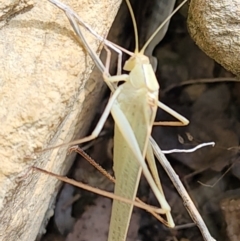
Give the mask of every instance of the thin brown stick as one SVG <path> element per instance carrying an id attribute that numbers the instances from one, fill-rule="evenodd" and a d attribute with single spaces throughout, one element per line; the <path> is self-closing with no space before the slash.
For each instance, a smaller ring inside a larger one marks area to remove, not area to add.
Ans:
<path id="1" fill-rule="evenodd" d="M 183 201 L 183 203 L 187 210 L 193 221 L 197 226 L 202 234 L 203 237 L 205 241 L 216 241 L 211 235 L 205 223 L 194 204 L 191 199 L 185 188 L 174 170 L 157 144 L 152 137 L 150 139 L 152 147 L 154 151 L 154 153 L 162 166 L 166 172 L 177 190 Z"/>

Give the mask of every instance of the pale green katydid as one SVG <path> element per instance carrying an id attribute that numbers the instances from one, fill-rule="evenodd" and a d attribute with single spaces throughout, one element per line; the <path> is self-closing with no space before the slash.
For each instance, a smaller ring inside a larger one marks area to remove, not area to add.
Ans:
<path id="1" fill-rule="evenodd" d="M 188 120 L 165 105 L 158 101 L 159 86 L 153 70 L 148 58 L 144 54 L 144 50 L 151 40 L 148 41 L 141 51 L 138 51 L 137 29 L 130 3 L 126 0 L 133 20 L 135 32 L 136 44 L 136 49 L 124 66 L 124 70 L 129 71 L 129 74 L 109 76 L 106 68 L 101 63 L 97 56 L 93 53 L 82 35 L 77 22 L 82 24 L 80 18 L 68 7 L 56 0 L 48 0 L 63 9 L 69 19 L 71 24 L 76 32 L 83 42 L 99 68 L 103 71 L 105 81 L 113 92 L 105 109 L 103 114 L 91 135 L 79 140 L 67 144 L 69 145 L 78 144 L 93 140 L 98 136 L 110 112 L 115 120 L 114 149 L 114 172 L 116 179 L 115 194 L 131 200 L 135 200 L 137 190 L 141 174 L 143 172 L 157 199 L 165 213 L 169 227 L 175 227 L 170 212 L 170 208 L 165 199 L 155 164 L 152 148 L 149 142 L 152 128 L 158 106 L 179 120 L 176 122 L 160 122 L 156 124 L 165 125 L 188 125 Z M 113 205 L 109 236 L 108 240 L 125 240 L 133 207 L 133 204 L 128 204 L 118 201 L 114 201 Z M 116 46 L 102 39 L 107 46 L 114 48 Z M 164 24 L 170 19 L 171 15 L 156 31 L 155 34 L 159 31 Z M 124 81 L 123 85 L 117 86 L 118 81 Z M 151 174 L 145 161 L 146 156 L 151 172 Z M 180 4 L 183 5 L 187 0 Z"/>

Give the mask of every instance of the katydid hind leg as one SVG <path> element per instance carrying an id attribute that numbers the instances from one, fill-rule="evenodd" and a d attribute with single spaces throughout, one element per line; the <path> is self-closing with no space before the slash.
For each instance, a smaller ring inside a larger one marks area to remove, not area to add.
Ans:
<path id="1" fill-rule="evenodd" d="M 161 205 L 162 208 L 166 210 L 170 210 L 170 207 L 166 201 L 162 194 L 159 190 L 155 182 L 152 177 L 143 157 L 138 145 L 138 143 L 136 139 L 132 129 L 127 119 L 122 111 L 118 106 L 114 104 L 112 108 L 111 112 L 116 124 L 117 125 L 129 146 L 139 163 L 143 170 L 143 172 L 156 197 Z"/>
<path id="2" fill-rule="evenodd" d="M 153 178 L 155 182 L 158 187 L 159 191 L 160 189 L 162 194 L 163 194 L 162 186 L 161 183 L 160 178 L 158 174 L 157 168 L 154 156 L 152 148 L 149 142 L 148 145 L 146 156 L 146 159 L 150 170 L 152 174 Z"/>
<path id="3" fill-rule="evenodd" d="M 157 168 L 154 156 L 152 147 L 151 146 L 150 142 L 149 141 L 146 155 L 146 159 L 148 163 L 149 168 L 155 181 L 157 186 L 158 186 L 159 190 L 162 194 L 164 198 L 166 198 L 165 197 L 160 180 L 160 177 L 159 177 Z M 170 211 L 167 211 L 166 214 L 167 222 L 169 227 L 174 227 L 175 225 Z"/>
<path id="4" fill-rule="evenodd" d="M 74 151 L 78 153 L 101 173 L 108 178 L 111 182 L 116 183 L 116 179 L 109 173 L 100 165 L 94 160 L 82 149 L 78 146 L 74 146 L 69 149 L 69 152 L 73 152 Z M 145 209 L 149 212 L 161 222 L 167 226 L 168 226 L 168 223 L 158 214 L 165 214 L 165 212 L 163 209 L 161 212 L 159 208 L 157 213 L 149 209 Z M 135 201 L 137 201 L 141 206 L 141 203 L 144 207 L 142 208 L 149 206 L 150 208 L 153 207 L 145 203 L 138 198 L 136 198 Z M 157 186 L 159 186 L 160 191 L 161 189 L 161 185 L 158 178 L 157 180 L 157 176 L 159 178 L 158 174 L 157 173 L 156 178 Z M 151 171 L 153 174 L 152 168 Z M 156 172 L 158 171 L 155 168 Z M 153 156 L 153 151 L 152 154 Z M 155 162 L 154 163 L 155 165 Z"/>

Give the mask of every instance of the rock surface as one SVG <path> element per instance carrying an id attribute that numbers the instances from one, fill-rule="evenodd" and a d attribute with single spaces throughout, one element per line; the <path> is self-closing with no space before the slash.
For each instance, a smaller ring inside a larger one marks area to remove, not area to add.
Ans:
<path id="1" fill-rule="evenodd" d="M 240 0 L 222 0 L 218 1 L 210 0 L 192 0 L 190 3 L 188 19 L 188 25 L 189 31 L 191 36 L 199 47 L 208 55 L 223 66 L 225 68 L 233 73 L 238 76 L 240 75 L 240 47 L 239 49 L 240 41 L 240 36 L 239 25 L 240 19 L 239 8 Z"/>
<path id="2" fill-rule="evenodd" d="M 32 172 L 29 168 L 33 165 L 40 166 L 46 170 L 63 174 L 69 168 L 72 157 L 65 161 L 67 147 L 38 154 L 36 159 L 33 158 L 36 150 L 67 142 L 80 136 L 86 135 L 95 109 L 104 89 L 103 81 L 99 79 L 100 73 L 94 73 L 90 77 L 93 67 L 93 63 L 90 58 L 77 40 L 63 12 L 58 9 L 47 1 L 36 1 L 12 0 L 10 1 L 0 1 L 0 84 L 0 118 L 1 122 L 0 137 L 1 146 L 0 151 L 1 164 L 0 177 L 0 219 L 5 221 L 0 223 L 0 240 L 18 240 L 31 241 L 35 239 L 44 220 L 44 216 L 54 199 L 59 183 L 54 179 L 46 175 Z M 64 0 L 70 6 L 94 29 L 102 36 L 106 36 L 119 6 L 120 0 L 99 2 L 93 1 Z M 88 40 L 95 52 L 98 48 L 99 42 L 87 34 Z M 46 216 L 51 216 L 53 211 L 49 211 Z"/>

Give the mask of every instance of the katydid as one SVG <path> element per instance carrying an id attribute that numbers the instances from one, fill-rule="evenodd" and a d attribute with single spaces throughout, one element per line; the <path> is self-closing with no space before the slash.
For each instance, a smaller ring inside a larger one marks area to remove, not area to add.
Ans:
<path id="1" fill-rule="evenodd" d="M 117 51 L 119 53 L 115 45 L 103 38 L 98 35 L 88 26 L 69 8 L 63 4 L 57 1 L 53 0 L 49 0 L 63 10 L 64 10 L 69 20 L 77 34 L 80 37 L 88 51 L 91 56 L 100 70 L 104 72 L 106 82 L 111 90 L 114 92 L 116 89 L 116 85 L 109 81 L 118 82 L 118 78 L 106 78 L 109 76 L 105 68 L 102 63 L 98 57 L 91 49 L 88 45 L 77 24 L 78 23 L 86 28 L 106 45 Z M 209 233 L 205 225 L 192 202 L 182 185 L 178 177 L 174 172 L 171 167 L 167 162 L 166 164 L 166 159 L 152 138 L 150 138 L 153 149 L 156 156 L 166 170 L 177 189 L 184 201 L 187 205 L 187 208 L 194 221 L 195 221 L 202 233 L 205 240 L 214 240 Z M 161 194 L 163 194 L 156 170 L 155 164 L 153 160 L 152 150 L 150 145 L 148 145 L 147 156 L 148 161 L 149 159 L 149 165 L 153 176 Z M 162 107 L 165 110 L 179 119 L 183 123 L 175 122 L 160 123 L 165 125 L 170 123 L 175 125 L 179 125 L 187 124 L 187 120 L 158 101 L 158 106 Z M 147 210 L 151 213 L 157 218 L 162 221 L 162 218 L 158 218 L 159 217 L 157 213 L 163 213 L 155 209 L 152 210 L 150 206 L 144 204 L 137 200 L 141 204 L 136 206 L 142 207 Z M 195 150 L 204 146 L 210 145 L 214 145 L 214 143 L 204 143 L 192 149 L 186 150 L 177 150 L 167 151 L 167 153 L 176 152 L 191 152 Z M 115 198 L 115 199 L 132 205 L 136 205 L 135 202 L 125 198 L 121 198 L 120 196 L 114 195 L 104 194 L 110 197 Z M 38 168 L 34 168 L 56 177 L 64 181 L 77 185 L 76 182 L 70 182 L 70 180 L 66 178 L 63 178 L 57 175 L 43 170 Z M 166 23 L 171 16 L 158 28 L 156 32 Z M 126 81 L 130 81 L 125 75 L 123 79 Z M 133 151 L 134 156 L 137 157 L 136 152 L 137 151 Z M 78 142 L 66 143 L 69 144 L 79 143 Z M 115 226 L 115 228 L 119 229 L 119 226 Z M 130 143 L 130 149 L 133 147 Z M 122 182 L 118 179 L 118 183 Z M 98 190 L 94 190 L 101 194 Z M 144 49 L 140 52 L 144 52 Z M 147 118 L 146 114 L 144 118 Z M 166 225 L 166 221 L 163 221 Z M 148 43 L 151 41 L 149 39 Z M 81 139 L 81 144 L 83 141 Z M 67 144 L 62 144 L 62 146 Z M 123 50 L 121 47 L 120 50 Z M 129 52 L 125 50 L 125 52 Z M 166 214 L 166 208 L 165 211 Z"/>
<path id="2" fill-rule="evenodd" d="M 135 52 L 130 54 L 130 58 L 125 64 L 123 69 L 130 72 L 127 74 L 110 76 L 106 67 L 102 66 L 101 62 L 86 43 L 77 23 L 82 24 L 79 17 L 71 10 L 66 6 L 56 0 L 48 0 L 64 10 L 72 26 L 85 45 L 93 59 L 103 72 L 104 80 L 110 88 L 112 92 L 111 96 L 102 116 L 99 121 L 92 134 L 80 140 L 68 143 L 68 145 L 78 144 L 93 140 L 98 136 L 108 116 L 111 112 L 115 122 L 114 145 L 114 172 L 116 179 L 115 190 L 115 194 L 134 201 L 139 183 L 141 173 L 143 172 L 157 199 L 165 213 L 169 227 L 174 227 L 174 223 L 170 213 L 170 207 L 165 199 L 153 156 L 153 151 L 151 146 L 149 140 L 157 109 L 159 107 L 174 116 L 179 121 L 173 122 L 159 122 L 155 124 L 170 125 L 188 125 L 188 120 L 165 105 L 158 101 L 159 86 L 152 67 L 144 53 L 147 44 L 139 52 L 138 47 L 138 39 L 136 25 L 132 9 L 128 0 L 126 1 L 133 20 L 136 43 L 136 47 Z M 133 204 L 128 204 L 118 201 L 114 201 L 113 204 L 109 235 L 108 240 L 125 240 L 133 207 Z M 118 47 L 112 44 L 107 41 L 103 40 L 104 44 L 111 48 Z M 171 15 L 156 31 L 153 36 L 158 32 L 165 23 L 169 21 Z M 151 172 L 151 174 L 145 161 L 146 156 Z M 121 81 L 125 82 L 119 86 L 116 85 Z M 180 5 L 182 6 L 187 0 Z M 173 14 L 178 10 L 176 9 Z"/>

